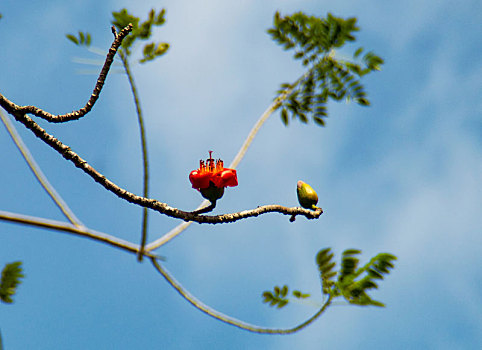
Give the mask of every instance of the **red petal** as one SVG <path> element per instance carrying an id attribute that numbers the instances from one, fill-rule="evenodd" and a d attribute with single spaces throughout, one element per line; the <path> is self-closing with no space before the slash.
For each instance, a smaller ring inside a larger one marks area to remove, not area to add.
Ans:
<path id="1" fill-rule="evenodd" d="M 202 173 L 202 174 L 197 170 L 195 170 L 190 173 L 189 178 L 193 188 L 199 189 L 208 188 L 210 180 L 211 180 L 212 174 L 208 173 Z"/>
<path id="2" fill-rule="evenodd" d="M 236 170 L 232 169 L 224 169 L 220 174 L 220 176 L 222 180 L 223 187 L 234 187 L 238 185 L 237 175 Z"/>

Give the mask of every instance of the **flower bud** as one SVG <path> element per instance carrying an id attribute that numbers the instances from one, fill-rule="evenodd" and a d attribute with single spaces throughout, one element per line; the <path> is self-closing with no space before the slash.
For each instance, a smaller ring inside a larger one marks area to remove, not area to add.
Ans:
<path id="1" fill-rule="evenodd" d="M 302 181 L 298 181 L 297 184 L 297 190 L 298 200 L 301 206 L 306 209 L 310 209 L 314 210 L 319 209 L 315 206 L 318 202 L 318 198 L 317 194 L 310 185 L 307 184 Z"/>

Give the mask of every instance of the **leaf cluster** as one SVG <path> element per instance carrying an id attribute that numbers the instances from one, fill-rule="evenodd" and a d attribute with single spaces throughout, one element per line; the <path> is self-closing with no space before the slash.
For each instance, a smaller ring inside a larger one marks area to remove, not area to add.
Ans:
<path id="1" fill-rule="evenodd" d="M 281 107 L 281 119 L 286 126 L 289 122 L 289 115 L 293 118 L 307 124 L 309 115 L 317 125 L 324 126 L 327 115 L 326 105 L 329 99 L 339 101 L 344 99 L 353 100 L 364 107 L 370 104 L 360 80 L 365 75 L 374 70 L 379 70 L 384 60 L 370 51 L 360 59 L 363 48 L 357 49 L 353 56 L 353 61 L 338 59 L 334 50 L 340 48 L 348 42 L 355 41 L 354 33 L 360 29 L 356 25 L 357 18 L 342 19 L 329 13 L 325 19 L 306 15 L 300 12 L 282 17 L 277 11 L 274 17 L 274 25 L 268 31 L 274 41 L 281 45 L 286 50 L 294 50 L 294 58 L 301 61 L 308 70 L 299 80 L 292 84 L 288 83 L 282 84 L 278 94 L 287 95 L 278 108 Z"/>
<path id="2" fill-rule="evenodd" d="M 289 292 L 289 289 L 287 285 L 282 286 L 284 287 L 275 286 L 273 291 L 265 291 L 262 295 L 264 303 L 269 303 L 270 306 L 275 306 L 280 309 L 287 305 L 289 302 L 288 296 Z M 304 299 L 310 297 L 310 295 L 302 292 L 298 290 L 294 290 L 292 293 L 293 297 L 300 299 Z"/>
<path id="3" fill-rule="evenodd" d="M 122 42 L 122 47 L 128 55 L 130 55 L 132 46 L 136 40 L 149 40 L 152 34 L 152 28 L 156 26 L 161 26 L 166 22 L 165 17 L 166 11 L 163 9 L 156 13 L 155 9 L 151 9 L 148 14 L 148 17 L 145 21 L 141 22 L 140 18 L 130 14 L 125 8 L 117 12 L 112 12 L 113 18 L 112 23 L 116 28 L 119 31 L 129 24 L 133 24 L 133 28 L 131 32 Z M 159 43 L 151 42 L 146 44 L 143 49 L 143 57 L 138 61 L 142 63 L 150 61 L 162 55 L 169 49 L 169 43 Z"/>
<path id="4" fill-rule="evenodd" d="M 21 283 L 20 279 L 24 277 L 22 273 L 22 269 L 21 264 L 23 264 L 19 261 L 7 264 L 6 264 L 2 271 L 0 283 L 0 300 L 5 303 L 13 303 L 12 297 L 16 292 L 17 285 Z"/>
<path id="5" fill-rule="evenodd" d="M 91 34 L 87 32 L 83 32 L 79 31 L 77 36 L 76 36 L 72 34 L 66 34 L 67 39 L 68 39 L 76 45 L 80 46 L 85 45 L 83 46 L 89 47 L 91 44 L 92 39 Z"/>
<path id="6" fill-rule="evenodd" d="M 322 290 L 325 295 L 329 294 L 335 297 L 339 296 L 343 296 L 348 303 L 358 305 L 370 305 L 383 307 L 384 304 L 371 298 L 367 293 L 369 290 L 378 288 L 377 280 L 383 280 L 385 274 L 389 274 L 390 270 L 394 268 L 395 255 L 387 253 L 381 253 L 372 258 L 368 263 L 359 268 L 359 260 L 357 256 L 362 252 L 356 249 L 350 249 L 346 250 L 342 253 L 341 266 L 338 272 L 334 271 L 336 265 L 333 261 L 333 254 L 328 247 L 322 250 L 317 254 L 316 261 L 319 270 L 322 283 Z"/>
<path id="7" fill-rule="evenodd" d="M 378 288 L 378 280 L 384 279 L 384 275 L 389 274 L 390 270 L 394 268 L 394 262 L 397 258 L 393 255 L 388 253 L 381 253 L 372 258 L 368 263 L 359 268 L 359 260 L 357 256 L 362 252 L 356 249 L 348 249 L 343 252 L 339 270 L 336 269 L 336 263 L 330 248 L 326 248 L 319 251 L 316 256 L 316 263 L 319 273 L 323 295 L 330 296 L 330 300 L 338 297 L 342 297 L 350 304 L 366 306 L 370 305 L 382 307 L 386 305 L 371 298 L 368 294 L 369 290 Z M 273 291 L 264 291 L 262 294 L 263 302 L 281 309 L 289 303 L 289 289 L 287 285 L 282 286 L 284 287 L 275 286 Z M 303 293 L 298 290 L 294 290 L 292 294 L 295 298 L 302 299 L 310 297 L 310 294 Z"/>

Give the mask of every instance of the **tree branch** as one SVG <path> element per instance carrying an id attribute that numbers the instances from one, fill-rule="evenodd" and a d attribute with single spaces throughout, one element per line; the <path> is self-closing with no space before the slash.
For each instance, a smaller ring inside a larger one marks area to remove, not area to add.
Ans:
<path id="1" fill-rule="evenodd" d="M 91 97 L 83 108 L 73 112 L 61 115 L 53 115 L 35 106 L 19 106 L 11 102 L 0 93 L 0 104 L 9 114 L 31 114 L 44 119 L 50 122 L 57 123 L 65 122 L 79 119 L 88 113 L 92 108 L 98 99 L 106 78 L 118 49 L 126 35 L 132 30 L 132 24 L 130 24 L 117 33 L 114 26 L 112 29 L 115 38 L 108 53 L 103 67 L 100 73 L 93 91 Z"/>
<path id="2" fill-rule="evenodd" d="M 67 146 L 53 136 L 49 134 L 28 116 L 20 112 L 15 112 L 13 115 L 17 121 L 21 122 L 28 129 L 32 131 L 35 135 L 62 155 L 66 159 L 70 161 L 77 167 L 93 178 L 97 182 L 107 190 L 113 193 L 119 197 L 131 203 L 146 207 L 171 217 L 181 219 L 185 221 L 194 221 L 200 223 L 208 223 L 212 224 L 221 223 L 228 223 L 251 217 L 256 217 L 262 214 L 270 212 L 276 212 L 292 216 L 300 215 L 304 216 L 308 219 L 317 219 L 323 212 L 321 208 L 315 211 L 304 209 L 300 207 L 294 207 L 290 208 L 279 205 L 267 205 L 259 207 L 255 209 L 229 214 L 214 216 L 199 215 L 195 213 L 183 211 L 156 200 L 143 197 L 134 194 L 118 186 L 96 170 Z"/>
<path id="3" fill-rule="evenodd" d="M 191 294 L 165 269 L 159 264 L 155 258 L 151 258 L 151 261 L 156 269 L 179 294 L 196 308 L 214 318 L 223 322 L 248 331 L 256 333 L 269 334 L 289 334 L 294 333 L 304 328 L 312 323 L 321 316 L 326 309 L 331 303 L 332 295 L 329 295 L 328 298 L 321 308 L 311 317 L 302 323 L 294 327 L 286 329 L 278 329 L 261 327 L 244 322 L 226 315 L 213 309 L 200 301 Z"/>
<path id="4" fill-rule="evenodd" d="M 105 243 L 123 250 L 137 254 L 139 253 L 139 246 L 130 242 L 118 238 L 110 235 L 83 227 L 75 226 L 71 224 L 58 221 L 24 215 L 3 211 L 0 210 L 0 220 L 10 222 L 39 227 L 57 231 L 66 232 Z M 143 254 L 150 257 L 156 257 L 156 255 L 146 252 Z"/>
<path id="5" fill-rule="evenodd" d="M 90 110 L 97 99 L 114 56 L 125 35 L 133 28 L 129 24 L 118 35 L 113 27 L 115 39 L 111 47 L 91 98 L 84 109 L 62 116 L 53 116 L 33 106 L 22 107 L 10 101 L 0 93 L 0 105 L 39 138 L 58 152 L 66 159 L 73 163 L 106 189 L 121 198 L 131 203 L 157 211 L 168 216 L 186 221 L 194 221 L 200 223 L 227 223 L 250 217 L 255 217 L 268 212 L 276 212 L 291 216 L 302 215 L 309 219 L 317 219 L 323 213 L 321 209 L 314 211 L 297 207 L 289 208 L 278 205 L 268 205 L 236 213 L 214 216 L 200 215 L 199 213 L 183 211 L 156 200 L 138 196 L 118 186 L 96 170 L 67 146 L 53 136 L 49 134 L 26 114 L 31 113 L 52 121 L 72 119 L 76 116 L 80 118 L 81 114 L 85 115 Z M 278 98 L 262 116 L 263 120 L 257 123 L 244 143 L 233 164 L 234 166 L 242 158 L 257 131 L 267 118 L 279 105 L 281 98 Z M 282 95 L 284 99 L 289 91 Z"/>
<path id="6" fill-rule="evenodd" d="M 122 48 L 118 53 L 124 67 L 134 99 L 140 132 L 140 137 L 142 154 L 143 164 L 143 197 L 148 197 L 149 193 L 149 165 L 148 156 L 146 135 L 143 115 L 137 90 L 128 60 L 128 54 Z M 142 261 L 144 248 L 147 240 L 148 228 L 148 211 L 146 207 L 144 207 L 142 212 L 141 235 L 141 248 L 137 260 Z"/>

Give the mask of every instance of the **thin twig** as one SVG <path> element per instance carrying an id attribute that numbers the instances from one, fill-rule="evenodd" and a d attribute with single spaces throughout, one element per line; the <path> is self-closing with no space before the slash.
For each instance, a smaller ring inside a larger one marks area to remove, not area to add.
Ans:
<path id="1" fill-rule="evenodd" d="M 13 125 L 9 119 L 0 110 L 0 118 L 5 126 L 12 139 L 33 173 L 37 180 L 64 215 L 72 224 L 78 227 L 84 226 L 81 222 L 75 215 L 48 180 L 38 165 Z"/>
<path id="2" fill-rule="evenodd" d="M 108 244 L 109 245 L 119 248 L 123 250 L 138 254 L 139 250 L 139 246 L 132 243 L 110 235 L 83 227 L 78 227 L 68 223 L 36 217 L 3 211 L 0 211 L 0 220 L 4 221 L 17 223 L 59 231 L 66 232 L 84 237 Z M 145 256 L 155 257 L 155 255 L 147 252 L 145 252 Z"/>
<path id="3" fill-rule="evenodd" d="M 191 225 L 194 222 L 190 221 L 188 222 L 184 222 L 178 225 L 165 234 L 160 238 L 154 241 L 147 245 L 146 246 L 145 251 L 149 252 L 158 248 L 162 246 L 170 241 L 181 233 Z"/>
<path id="4" fill-rule="evenodd" d="M 155 258 L 150 258 L 155 268 L 178 293 L 196 308 L 214 318 L 223 322 L 248 331 L 256 333 L 271 334 L 289 334 L 294 333 L 304 328 L 312 323 L 321 316 L 328 306 L 331 304 L 332 296 L 330 295 L 327 300 L 319 310 L 311 317 L 302 323 L 294 327 L 285 329 L 279 329 L 262 327 L 243 322 L 235 318 L 226 315 L 206 305 L 196 298 L 185 289 L 166 269 L 161 266 Z"/>
<path id="5" fill-rule="evenodd" d="M 108 53 L 102 69 L 100 73 L 91 96 L 84 107 L 76 111 L 61 115 L 54 115 L 39 108 L 34 106 L 23 106 L 21 107 L 14 104 L 7 99 L 0 93 L 0 105 L 12 115 L 14 110 L 17 113 L 28 114 L 32 114 L 50 122 L 59 123 L 79 119 L 88 113 L 92 108 L 98 99 L 108 73 L 118 49 L 126 35 L 132 30 L 132 25 L 131 23 L 118 33 L 116 32 L 114 26 L 112 28 L 115 38 Z"/>
<path id="6" fill-rule="evenodd" d="M 146 135 L 143 116 L 139 97 L 132 73 L 131 73 L 127 55 L 122 48 L 118 53 L 124 67 L 131 89 L 133 96 L 137 114 L 140 132 L 141 145 L 143 162 L 143 197 L 147 198 L 149 195 L 149 167 L 147 146 Z M 142 261 L 144 248 L 147 240 L 148 228 L 148 210 L 145 206 L 142 211 L 141 238 L 141 248 L 138 257 L 138 261 Z"/>

